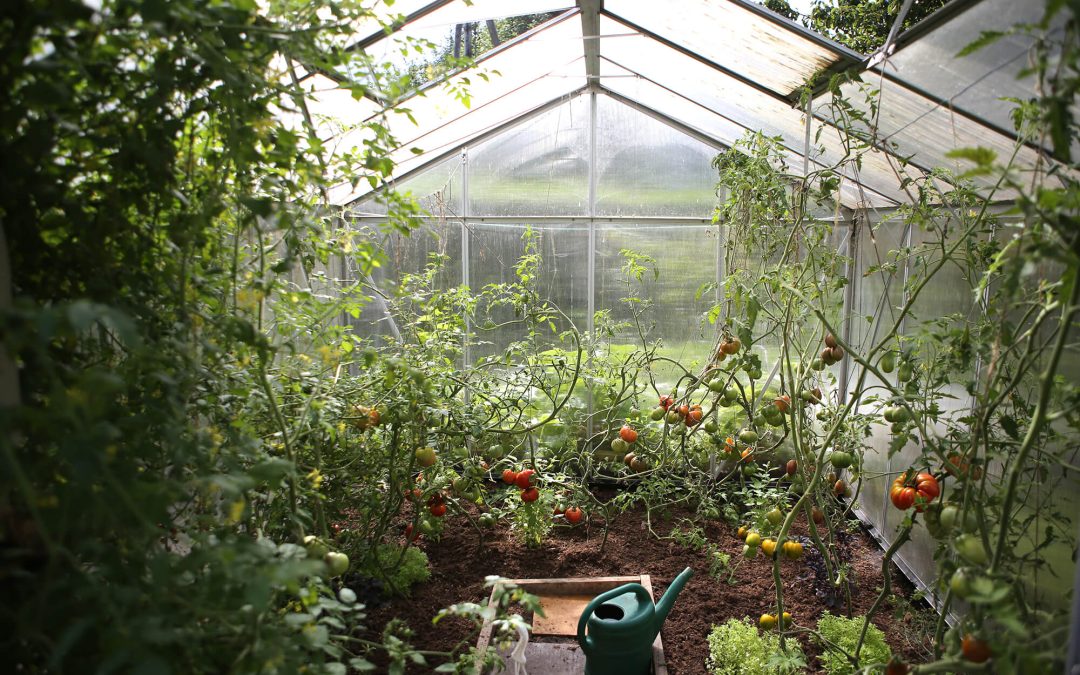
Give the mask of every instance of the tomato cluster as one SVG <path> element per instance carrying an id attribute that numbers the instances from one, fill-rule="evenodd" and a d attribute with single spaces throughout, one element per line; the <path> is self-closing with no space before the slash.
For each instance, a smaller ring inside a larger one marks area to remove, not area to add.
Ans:
<path id="1" fill-rule="evenodd" d="M 928 472 L 919 472 L 912 480 L 908 471 L 895 478 L 890 489 L 890 498 L 894 506 L 903 511 L 915 506 L 917 512 L 921 512 L 936 498 L 940 495 L 940 487 L 935 477 Z"/>

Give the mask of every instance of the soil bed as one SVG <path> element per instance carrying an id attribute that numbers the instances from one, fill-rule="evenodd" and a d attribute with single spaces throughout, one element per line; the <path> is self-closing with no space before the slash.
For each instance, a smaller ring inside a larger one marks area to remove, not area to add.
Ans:
<path id="1" fill-rule="evenodd" d="M 730 555 L 734 583 L 727 583 L 727 572 L 719 580 L 709 576 L 710 556 L 665 538 L 682 519 L 695 517 L 691 511 L 672 510 L 665 518 L 653 512 L 651 534 L 642 509 L 633 509 L 615 519 L 604 550 L 600 550 L 604 530 L 596 524 L 555 527 L 541 548 L 529 548 L 515 540 L 508 523 L 502 522 L 481 539 L 463 517 L 451 518 L 439 542 L 421 540 L 418 545 L 428 554 L 431 566 L 431 581 L 415 586 L 410 597 L 371 607 L 366 624 L 376 631 L 394 617 L 405 621 L 415 632 L 412 642 L 418 649 L 447 651 L 468 638 L 470 627 L 463 621 L 442 622 L 433 627 L 430 620 L 440 609 L 458 602 L 486 603 L 491 590 L 483 585 L 487 574 L 511 578 L 551 578 L 650 574 L 656 599 L 660 597 L 672 579 L 688 565 L 695 574 L 679 596 L 661 632 L 670 675 L 706 674 L 707 636 L 712 625 L 734 618 L 751 617 L 755 622 L 762 613 L 774 611 L 775 593 L 771 562 L 760 554 L 751 561 L 742 558 L 742 544 L 732 527 L 723 521 L 696 522 L 711 542 Z M 800 562 L 783 561 L 784 609 L 792 614 L 797 627 L 814 628 L 823 611 L 846 614 L 844 600 L 831 597 L 819 556 L 806 539 L 806 554 Z M 837 539 L 855 581 L 851 601 L 853 615 L 863 615 L 869 609 L 881 587 L 882 550 L 861 528 L 851 534 L 839 533 Z M 903 601 L 901 611 L 891 598 L 874 618 L 895 653 L 914 663 L 923 659 L 922 629 L 933 619 L 928 608 L 914 610 Z M 819 648 L 804 636 L 799 637 L 813 673 L 820 671 Z M 913 588 L 894 566 L 892 594 L 910 599 Z M 798 537 L 806 534 L 804 522 L 796 522 L 792 533 Z"/>

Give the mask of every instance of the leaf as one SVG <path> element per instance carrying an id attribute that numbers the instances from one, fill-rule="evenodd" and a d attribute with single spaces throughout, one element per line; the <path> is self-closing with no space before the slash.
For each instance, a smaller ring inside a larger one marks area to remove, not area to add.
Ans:
<path id="1" fill-rule="evenodd" d="M 960 50 L 956 56 L 961 57 L 967 56 L 995 42 L 1006 34 L 1001 31 L 983 31 L 980 36 Z"/>
<path id="2" fill-rule="evenodd" d="M 449 673 L 456 672 L 457 667 L 455 663 L 449 662 L 441 665 L 434 669 L 434 672 L 441 673 Z"/>
<path id="3" fill-rule="evenodd" d="M 990 149 L 981 147 L 970 148 L 967 147 L 951 150 L 946 153 L 946 157 L 957 159 L 965 159 L 973 162 L 979 166 L 983 167 L 992 165 L 997 156 L 996 152 Z"/>
<path id="4" fill-rule="evenodd" d="M 351 669 L 363 672 L 374 671 L 376 668 L 375 664 L 363 658 L 356 657 L 350 659 L 348 664 Z"/>

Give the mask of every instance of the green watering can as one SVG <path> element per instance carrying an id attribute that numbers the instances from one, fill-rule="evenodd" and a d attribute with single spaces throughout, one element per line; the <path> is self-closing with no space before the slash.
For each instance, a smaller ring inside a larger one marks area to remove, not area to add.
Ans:
<path id="1" fill-rule="evenodd" d="M 630 583 L 600 594 L 587 605 L 578 622 L 577 639 L 586 657 L 585 675 L 644 675 L 648 673 L 652 657 L 652 645 L 677 597 L 693 573 L 688 566 L 670 585 L 660 600 L 654 605 L 650 592 L 638 583 Z"/>

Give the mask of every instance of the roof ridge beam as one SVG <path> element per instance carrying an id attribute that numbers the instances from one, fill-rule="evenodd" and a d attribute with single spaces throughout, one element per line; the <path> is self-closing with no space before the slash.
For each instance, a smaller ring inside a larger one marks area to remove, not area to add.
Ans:
<path id="1" fill-rule="evenodd" d="M 603 9 L 603 0 L 577 0 L 577 4 L 581 12 L 586 72 L 586 80 L 590 90 L 595 91 L 599 87 L 600 67 L 599 17 Z"/>

